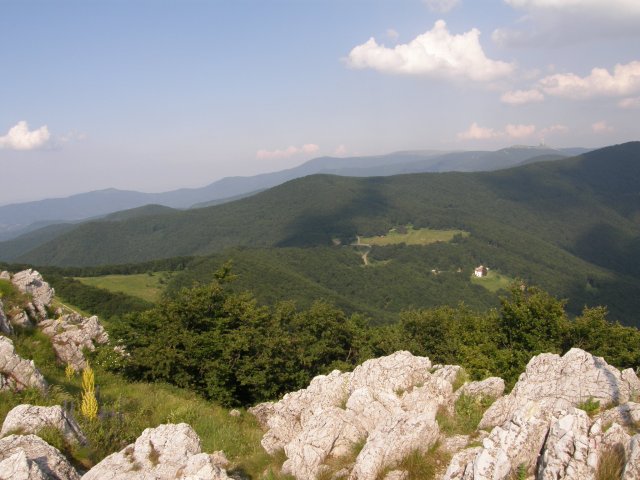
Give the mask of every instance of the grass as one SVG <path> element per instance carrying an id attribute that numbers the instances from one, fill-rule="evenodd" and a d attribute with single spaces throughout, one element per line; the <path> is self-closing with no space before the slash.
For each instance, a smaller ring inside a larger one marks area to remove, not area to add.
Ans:
<path id="1" fill-rule="evenodd" d="M 454 407 L 454 415 L 449 414 L 445 409 L 440 409 L 436 417 L 438 423 L 442 432 L 449 436 L 461 434 L 464 435 L 469 435 L 475 432 L 480 421 L 484 413 L 495 400 L 490 397 L 476 397 L 468 396 L 463 394 L 457 400 Z"/>
<path id="2" fill-rule="evenodd" d="M 231 417 L 227 410 L 190 392 L 161 383 L 129 382 L 119 375 L 104 370 L 98 362 L 92 362 L 95 371 L 96 393 L 100 409 L 98 419 L 94 421 L 85 420 L 77 412 L 79 406 L 81 389 L 81 377 L 77 374 L 68 381 L 65 375 L 65 366 L 57 364 L 49 339 L 37 330 L 19 330 L 13 339 L 16 349 L 24 358 L 33 359 L 51 386 L 46 394 L 32 389 L 18 393 L 0 392 L 0 423 L 13 407 L 23 403 L 38 405 L 63 405 L 71 410 L 88 438 L 88 445 L 84 447 L 66 445 L 54 432 L 44 432 L 60 445 L 76 466 L 86 470 L 109 454 L 120 450 L 137 438 L 145 428 L 157 426 L 164 423 L 189 423 L 201 438 L 204 452 L 223 450 L 237 471 L 253 479 L 263 478 L 263 472 L 271 472 L 265 478 L 280 480 L 288 478 L 278 473 L 283 459 L 270 457 L 262 448 L 260 443 L 263 433 L 253 416 L 243 411 L 239 417 Z"/>
<path id="3" fill-rule="evenodd" d="M 469 233 L 461 230 L 438 230 L 425 228 L 415 229 L 411 226 L 394 229 L 391 229 L 387 235 L 370 237 L 359 237 L 359 243 L 362 244 L 381 246 L 397 244 L 418 245 L 426 245 L 437 242 L 447 242 L 452 240 L 457 234 L 466 237 L 470 235 Z"/>
<path id="4" fill-rule="evenodd" d="M 124 293 L 131 296 L 137 297 L 150 302 L 155 302 L 159 300 L 164 289 L 164 285 L 168 280 L 169 272 L 152 272 L 145 274 L 119 275 L 109 275 L 93 277 L 76 277 L 75 279 L 87 285 L 118 293 Z"/>
<path id="5" fill-rule="evenodd" d="M 500 290 L 507 290 L 510 285 L 514 282 L 513 278 L 495 271 L 490 270 L 486 277 L 477 277 L 474 275 L 471 276 L 471 282 L 474 284 L 479 285 L 491 292 L 494 293 Z"/>
<path id="6" fill-rule="evenodd" d="M 592 417 L 600 411 L 600 401 L 592 399 L 594 397 L 590 397 L 586 400 L 577 405 L 577 408 L 584 410 L 588 415 L 590 417 Z"/>
<path id="7" fill-rule="evenodd" d="M 0 279 L 0 299 L 3 302 L 5 310 L 7 310 L 12 307 L 24 307 L 30 300 L 29 295 L 23 294 L 8 280 Z"/>
<path id="8" fill-rule="evenodd" d="M 386 469 L 380 478 L 383 478 L 391 470 L 405 470 L 408 474 L 408 480 L 430 480 L 436 478 L 437 474 L 445 469 L 451 459 L 451 455 L 445 451 L 439 448 L 439 444 L 435 443 L 427 452 L 415 451 L 410 454 L 397 466 L 391 469 Z"/>
<path id="9" fill-rule="evenodd" d="M 621 445 L 616 445 L 618 446 L 606 450 L 601 454 L 596 473 L 595 480 L 621 480 L 626 461 L 626 457 L 624 449 Z"/>
<path id="10" fill-rule="evenodd" d="M 316 480 L 330 480 L 334 477 L 336 473 L 345 468 L 351 469 L 353 466 L 357 457 L 365 446 L 366 442 L 366 437 L 353 445 L 348 453 L 339 457 L 332 457 L 327 459 L 324 463 L 325 468 L 319 473 Z"/>

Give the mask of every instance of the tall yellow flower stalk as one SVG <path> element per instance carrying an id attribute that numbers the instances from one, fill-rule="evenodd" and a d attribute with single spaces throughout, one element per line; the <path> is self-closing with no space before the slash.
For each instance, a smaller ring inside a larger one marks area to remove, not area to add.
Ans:
<path id="1" fill-rule="evenodd" d="M 75 369 L 71 363 L 68 363 L 65 369 L 65 374 L 67 381 L 71 381 L 71 380 L 74 376 L 76 372 Z"/>
<path id="2" fill-rule="evenodd" d="M 95 379 L 93 370 L 88 363 L 86 367 L 82 370 L 82 391 L 81 414 L 86 418 L 90 420 L 95 420 L 97 417 L 98 409 L 98 405 L 95 393 Z"/>

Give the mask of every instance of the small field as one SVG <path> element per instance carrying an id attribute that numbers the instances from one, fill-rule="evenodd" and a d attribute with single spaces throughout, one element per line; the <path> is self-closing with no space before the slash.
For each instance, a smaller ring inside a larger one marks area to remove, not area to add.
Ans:
<path id="1" fill-rule="evenodd" d="M 411 226 L 395 229 L 391 229 L 387 235 L 370 237 L 359 237 L 359 244 L 382 246 L 403 243 L 409 245 L 426 245 L 437 242 L 446 242 L 450 241 L 457 235 L 461 235 L 466 238 L 470 233 L 460 230 L 437 230 L 425 228 L 415 229 Z"/>
<path id="2" fill-rule="evenodd" d="M 155 272 L 151 274 L 115 275 L 110 275 L 94 277 L 76 277 L 77 280 L 85 284 L 114 292 L 121 292 L 151 302 L 155 302 L 159 299 L 164 288 L 164 284 L 170 274 L 167 272 Z"/>
<path id="3" fill-rule="evenodd" d="M 471 282 L 475 284 L 479 285 L 490 291 L 494 293 L 502 289 L 506 290 L 509 286 L 514 280 L 513 278 L 490 270 L 487 276 L 483 277 L 477 277 L 472 274 L 471 278 Z"/>

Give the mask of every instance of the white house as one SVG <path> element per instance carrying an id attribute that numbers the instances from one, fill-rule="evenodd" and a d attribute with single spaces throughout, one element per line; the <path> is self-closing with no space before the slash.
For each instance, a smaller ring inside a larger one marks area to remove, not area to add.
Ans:
<path id="1" fill-rule="evenodd" d="M 475 276 L 478 277 L 483 277 L 487 276 L 488 270 L 488 268 L 482 265 L 478 266 L 480 267 L 475 268 L 474 273 Z"/>

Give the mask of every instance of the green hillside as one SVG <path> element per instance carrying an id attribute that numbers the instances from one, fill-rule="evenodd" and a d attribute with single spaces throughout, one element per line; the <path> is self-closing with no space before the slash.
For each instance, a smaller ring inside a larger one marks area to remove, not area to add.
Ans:
<path id="1" fill-rule="evenodd" d="M 93 265 L 136 262 L 158 258 L 219 253 L 231 247 L 274 248 L 293 247 L 304 248 L 289 261 L 292 249 L 259 254 L 275 263 L 263 269 L 272 273 L 285 270 L 284 278 L 302 274 L 299 285 L 311 284 L 329 298 L 351 297 L 349 302 L 380 310 L 385 295 L 361 295 L 311 275 L 313 258 L 323 258 L 316 268 L 332 278 L 343 278 L 366 289 L 380 283 L 400 308 L 417 304 L 418 292 L 405 293 L 411 285 L 435 299 L 435 284 L 458 281 L 447 278 L 448 272 L 426 280 L 433 268 L 445 272 L 460 269 L 468 272 L 480 262 L 510 277 L 540 285 L 555 294 L 572 299 L 571 310 L 578 310 L 585 304 L 607 304 L 613 317 L 632 323 L 640 303 L 640 274 L 640 141 L 594 151 L 577 157 L 487 173 L 412 174 L 392 177 L 352 178 L 318 175 L 295 180 L 252 197 L 219 206 L 181 212 L 169 212 L 116 222 L 93 222 L 84 224 L 16 259 L 39 265 Z M 368 259 L 381 264 L 373 273 L 361 273 L 361 259 L 347 246 L 359 236 L 385 235 L 391 228 L 410 224 L 417 228 L 468 231 L 469 237 L 423 246 L 392 245 L 372 248 Z M 469 300 L 487 306 L 488 300 L 443 286 L 446 300 Z M 274 289 L 310 291 L 289 281 Z M 327 247 L 319 257 L 308 247 Z M 466 281 L 464 289 L 483 288 Z M 403 296 L 410 298 L 408 303 L 396 299 Z M 343 272 L 352 263 L 354 271 Z M 393 285 L 401 285 L 395 293 Z"/>

